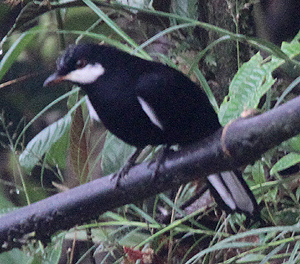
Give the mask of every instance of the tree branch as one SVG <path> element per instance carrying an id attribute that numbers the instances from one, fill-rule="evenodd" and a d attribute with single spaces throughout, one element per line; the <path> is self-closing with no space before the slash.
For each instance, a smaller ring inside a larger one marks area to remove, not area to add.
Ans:
<path id="1" fill-rule="evenodd" d="M 217 172 L 235 169 L 241 166 L 252 163 L 268 150 L 288 139 L 300 133 L 300 96 L 281 106 L 256 117 L 237 120 L 230 124 L 222 136 L 222 129 L 203 141 L 192 145 L 179 151 L 170 153 L 160 169 L 155 181 L 152 176 L 156 163 L 145 162 L 132 168 L 124 179 L 120 179 L 120 187 L 115 189 L 115 181 L 109 176 L 101 178 L 67 191 L 14 211 L 1 217 L 0 232 L 0 252 L 7 251 L 15 247 L 21 247 L 25 241 L 26 235 L 34 231 L 37 238 L 46 244 L 51 235 L 60 230 L 64 230 L 97 218 L 100 214 L 118 207 L 141 200 L 188 182 Z M 223 152 L 224 147 L 229 155 Z"/>

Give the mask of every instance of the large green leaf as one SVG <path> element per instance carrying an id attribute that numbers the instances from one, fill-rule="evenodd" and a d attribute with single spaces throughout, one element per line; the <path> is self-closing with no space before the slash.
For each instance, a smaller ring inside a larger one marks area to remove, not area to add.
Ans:
<path id="1" fill-rule="evenodd" d="M 61 137 L 52 145 L 49 151 L 47 151 L 45 158 L 47 163 L 54 166 L 58 166 L 60 169 L 64 169 L 66 166 L 67 155 L 66 154 L 69 147 L 70 138 L 70 134 L 68 129 L 66 129 L 65 133 L 63 133 Z"/>
<path id="2" fill-rule="evenodd" d="M 220 122 L 224 125 L 233 119 L 237 118 L 242 113 L 244 109 L 255 108 L 258 104 L 260 99 L 271 86 L 275 81 L 272 77 L 271 72 L 264 69 L 262 65 L 263 59 L 259 52 L 249 60 L 249 61 L 243 64 L 237 73 L 234 77 L 230 85 L 229 89 L 229 93 L 222 104 L 219 111 L 219 118 Z"/>
<path id="3" fill-rule="evenodd" d="M 51 149 L 54 148 L 54 152 L 56 148 L 55 142 L 56 144 L 64 136 L 69 132 L 72 116 L 73 112 L 85 101 L 85 96 L 72 106 L 67 115 L 52 124 L 44 129 L 29 142 L 23 152 L 19 157 L 19 161 L 22 167 L 29 173 L 36 164 L 37 164 L 45 153 L 48 162 L 51 157 L 52 153 Z M 68 96 L 75 94 L 75 99 L 78 92 L 79 88 L 76 88 L 71 91 L 65 94 L 51 103 L 46 107 L 26 125 L 16 141 L 18 143 L 14 144 L 17 146 L 19 141 L 21 137 L 33 122 L 49 109 L 55 104 Z M 67 148 L 66 141 L 64 146 L 60 147 L 61 148 L 57 154 L 60 155 L 63 150 Z M 64 164 L 63 160 L 60 165 Z"/>
<path id="4" fill-rule="evenodd" d="M 39 162 L 43 155 L 50 151 L 51 147 L 61 138 L 67 133 L 69 132 L 71 121 L 71 115 L 67 114 L 66 116 L 60 119 L 44 129 L 31 140 L 27 145 L 25 149 L 18 159 L 22 167 L 29 173 L 35 165 Z"/>
<path id="5" fill-rule="evenodd" d="M 227 124 L 230 120 L 238 118 L 244 109 L 251 109 L 256 108 L 261 98 L 271 87 L 275 81 L 272 76 L 272 72 L 286 62 L 283 59 L 273 56 L 269 62 L 265 62 L 259 52 L 247 62 L 243 64 L 234 77 L 230 85 L 228 96 L 224 100 L 219 111 L 219 119 L 222 125 Z M 282 47 L 282 51 L 291 59 L 300 54 L 300 44 L 297 37 L 290 43 L 283 43 Z"/>
<path id="6" fill-rule="evenodd" d="M 278 161 L 276 163 L 272 168 L 270 172 L 271 176 L 272 175 L 277 172 L 288 168 L 300 162 L 300 154 L 296 153 L 289 153 L 283 157 Z"/>

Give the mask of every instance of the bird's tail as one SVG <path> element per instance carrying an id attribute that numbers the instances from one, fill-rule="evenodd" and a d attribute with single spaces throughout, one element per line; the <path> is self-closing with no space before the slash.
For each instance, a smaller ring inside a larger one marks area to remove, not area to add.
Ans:
<path id="1" fill-rule="evenodd" d="M 210 189 L 217 203 L 224 209 L 232 212 L 236 211 L 245 213 L 247 215 L 254 216 L 259 214 L 259 209 L 255 198 L 244 179 L 239 171 L 229 171 L 221 173 L 213 174 L 208 176 L 208 180 L 210 187 Z"/>

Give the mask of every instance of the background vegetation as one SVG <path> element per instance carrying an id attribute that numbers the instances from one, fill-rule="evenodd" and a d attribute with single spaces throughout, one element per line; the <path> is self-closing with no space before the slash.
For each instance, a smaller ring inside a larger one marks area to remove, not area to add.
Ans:
<path id="1" fill-rule="evenodd" d="M 65 85 L 52 88 L 42 88 L 43 81 L 55 68 L 55 58 L 70 44 L 91 41 L 113 45 L 142 58 L 158 60 L 182 71 L 202 86 L 219 116 L 220 121 L 223 125 L 240 116 L 245 109 L 269 110 L 297 95 L 299 63 L 295 60 L 300 52 L 299 36 L 279 47 L 272 34 L 264 32 L 256 37 L 254 18 L 265 7 L 251 1 L 123 1 L 117 2 L 88 0 L 51 2 L 11 1 L 11 6 L 6 3 L 0 3 L 0 20 L 3 24 L 1 47 L 3 55 L 0 63 L 1 95 L 0 137 L 1 153 L 0 209 L 3 214 L 18 207 L 43 199 L 50 195 L 114 172 L 122 166 L 133 149 L 105 131 L 104 127 L 89 120 L 83 96 L 78 88 Z M 156 263 L 299 263 L 299 183 L 300 137 L 295 137 L 267 153 L 254 164 L 247 166 L 244 175 L 262 208 L 262 222 L 247 221 L 244 215 L 227 215 L 214 206 L 208 197 L 187 206 L 187 201 L 197 193 L 202 186 L 198 183 L 192 183 L 140 203 L 128 205 L 100 216 L 98 221 L 60 233 L 52 238 L 52 243 L 45 247 L 38 241 L 28 239 L 27 246 L 0 255 L 0 263 L 136 263 L 148 263 L 147 258 Z M 153 150 L 146 150 L 144 156 L 150 158 Z"/>

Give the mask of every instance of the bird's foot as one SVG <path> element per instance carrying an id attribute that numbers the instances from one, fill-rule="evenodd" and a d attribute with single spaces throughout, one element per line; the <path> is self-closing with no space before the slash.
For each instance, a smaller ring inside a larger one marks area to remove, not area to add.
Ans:
<path id="1" fill-rule="evenodd" d="M 159 174 L 159 171 L 164 162 L 165 162 L 167 155 L 171 150 L 169 145 L 165 145 L 160 153 L 158 153 L 157 157 L 152 160 L 148 165 L 148 167 L 154 163 L 155 163 L 155 167 L 152 174 L 152 180 L 156 180 Z"/>
<path id="2" fill-rule="evenodd" d="M 112 180 L 116 179 L 115 188 L 118 188 L 119 186 L 120 180 L 126 176 L 131 168 L 134 166 L 134 162 L 133 164 L 126 163 L 124 167 L 123 167 L 116 173 L 112 176 L 111 180 Z"/>
<path id="3" fill-rule="evenodd" d="M 116 179 L 116 181 L 115 188 L 119 187 L 120 180 L 126 176 L 131 168 L 135 165 L 135 162 L 138 157 L 140 154 L 142 150 L 141 148 L 137 148 L 137 149 L 130 157 L 124 166 L 116 173 L 112 176 L 111 180 Z"/>

